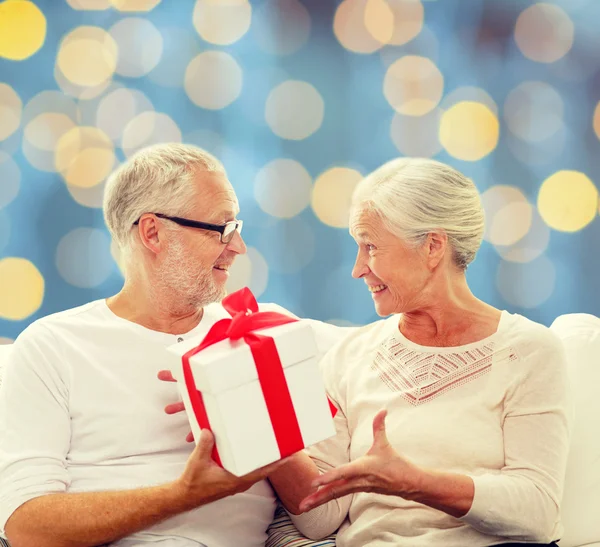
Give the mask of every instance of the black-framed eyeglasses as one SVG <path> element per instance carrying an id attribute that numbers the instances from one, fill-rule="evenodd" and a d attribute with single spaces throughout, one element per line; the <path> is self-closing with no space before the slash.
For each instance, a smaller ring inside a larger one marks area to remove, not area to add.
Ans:
<path id="1" fill-rule="evenodd" d="M 243 224 L 243 220 L 238 220 L 230 221 L 222 225 L 207 223 L 179 217 L 170 216 L 159 213 L 151 213 L 156 216 L 163 219 L 169 220 L 181 226 L 207 230 L 212 231 L 220 232 L 220 241 L 225 244 L 229 243 L 232 239 L 236 231 L 241 235 Z M 132 224 L 136 225 L 139 224 L 139 219 Z"/>

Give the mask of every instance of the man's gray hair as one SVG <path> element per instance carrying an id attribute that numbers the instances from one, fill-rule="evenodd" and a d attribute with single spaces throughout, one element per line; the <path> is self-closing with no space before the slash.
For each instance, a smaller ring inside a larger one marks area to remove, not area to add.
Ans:
<path id="1" fill-rule="evenodd" d="M 379 215 L 387 229 L 411 245 L 417 246 L 424 242 L 429 233 L 439 231 L 446 233 L 453 252 L 454 263 L 463 271 L 473 261 L 482 242 L 484 231 L 484 213 L 479 193 L 473 181 L 452 167 L 434 160 L 423 158 L 399 158 L 385 164 L 370 174 L 358 184 L 353 194 L 352 207 L 354 213 L 364 209 L 371 210 Z"/>
<path id="2" fill-rule="evenodd" d="M 103 206 L 105 222 L 113 238 L 119 246 L 121 252 L 127 254 L 130 249 L 132 224 L 144 213 L 155 212 L 176 216 L 184 216 L 193 206 L 193 199 L 197 190 L 191 180 L 198 171 L 217 172 L 225 172 L 223 165 L 211 154 L 195 146 L 175 143 L 170 143 L 153 146 L 140 150 L 119 167 L 108 179 L 105 188 Z"/>

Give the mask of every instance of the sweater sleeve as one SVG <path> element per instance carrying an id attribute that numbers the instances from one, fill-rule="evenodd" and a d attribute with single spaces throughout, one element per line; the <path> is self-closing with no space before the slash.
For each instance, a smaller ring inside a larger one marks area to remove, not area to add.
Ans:
<path id="1" fill-rule="evenodd" d="M 343 363 L 340 353 L 340 347 L 345 346 L 341 341 L 333 350 L 326 354 L 320 364 L 328 395 L 337 410 L 334 420 L 336 432 L 335 436 L 310 447 L 306 451 L 314 462 L 321 473 L 349 462 L 350 436 L 345 410 L 344 383 L 339 374 L 337 364 Z M 333 500 L 306 513 L 299 515 L 290 514 L 291 519 L 299 530 L 306 536 L 312 539 L 320 539 L 336 531 L 347 516 L 352 498 L 352 494 L 338 499 Z"/>
<path id="2" fill-rule="evenodd" d="M 505 454 L 505 465 L 498 473 L 473 476 L 475 491 L 472 507 L 462 520 L 482 532 L 519 541 L 545 543 L 558 539 L 561 533 L 559 511 L 569 446 L 569 430 L 571 414 L 565 351 L 560 341 L 548 330 L 535 332 L 522 348 L 517 348 L 519 360 L 505 397 L 503 431 Z"/>
<path id="3" fill-rule="evenodd" d="M 14 511 L 25 502 L 45 494 L 65 492 L 71 483 L 66 467 L 66 457 L 70 441 L 70 418 L 68 410 L 68 388 L 64 378 L 59 371 L 60 359 L 56 352 L 56 342 L 45 326 L 34 324 L 21 334 L 13 346 L 3 376 L 2 388 L 0 392 L 0 469 L 0 532 L 4 533 L 5 524 Z"/>

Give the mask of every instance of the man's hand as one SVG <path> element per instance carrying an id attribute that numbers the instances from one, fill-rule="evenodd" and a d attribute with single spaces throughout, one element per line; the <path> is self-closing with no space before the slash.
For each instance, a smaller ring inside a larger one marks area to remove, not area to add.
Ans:
<path id="1" fill-rule="evenodd" d="M 248 489 L 254 484 L 262 480 L 285 464 L 285 459 L 256 470 L 244 476 L 238 477 L 217 465 L 211 457 L 214 444 L 214 438 L 211 432 L 207 430 L 202 430 L 198 444 L 188 460 L 184 471 L 180 478 L 175 481 L 174 486 L 180 499 L 189 501 L 189 509 L 215 501 L 224 497 L 242 492 Z"/>
<path id="2" fill-rule="evenodd" d="M 164 410 L 168 414 L 174 414 L 185 410 L 183 402 L 178 402 L 167 405 Z M 169 370 L 161 370 L 158 374 L 158 379 L 164 381 L 172 382 L 176 382 L 176 381 Z M 186 439 L 187 442 L 193 442 L 194 440 L 192 432 L 190 431 L 187 436 Z"/>
<path id="3" fill-rule="evenodd" d="M 299 507 L 302 512 L 308 511 L 333 499 L 357 492 L 371 492 L 390 495 L 398 495 L 409 499 L 416 490 L 421 471 L 418 467 L 399 455 L 390 444 L 387 438 L 385 428 L 385 419 L 387 411 L 379 411 L 373 422 L 373 443 L 366 455 L 330 471 L 320 476 L 312 482 L 312 486 L 319 488 L 316 492 L 308 496 L 301 502 Z"/>

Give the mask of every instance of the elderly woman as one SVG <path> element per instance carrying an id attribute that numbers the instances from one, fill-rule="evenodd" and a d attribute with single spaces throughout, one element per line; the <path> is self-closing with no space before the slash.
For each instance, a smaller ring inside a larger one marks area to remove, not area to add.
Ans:
<path id="1" fill-rule="evenodd" d="M 299 461 L 295 462 L 298 480 L 295 495 L 286 493 L 285 469 L 271 478 L 298 529 L 311 538 L 323 537 L 341 526 L 337 536 L 338 547 L 362 547 L 366 545 L 483 547 L 492 545 L 547 544 L 561 537 L 559 509 L 569 441 L 566 363 L 561 343 L 548 329 L 521 316 L 496 309 L 472 295 L 464 273 L 480 247 L 484 230 L 484 216 L 478 192 L 472 181 L 447 165 L 427 159 L 395 159 L 375 171 L 359 184 L 353 198 L 350 231 L 359 248 L 352 276 L 363 279 L 379 315 L 386 318 L 358 329 L 332 349 L 321 364 L 329 394 L 339 411 L 336 417 L 337 436 L 308 450 L 321 475 L 311 485 L 320 489 L 296 504 L 298 496 L 309 493 L 309 484 L 300 484 L 312 475 L 307 463 L 303 475 Z"/>

